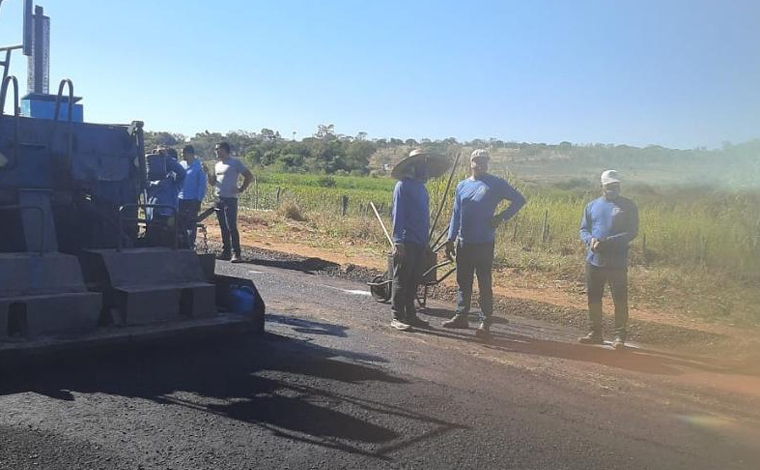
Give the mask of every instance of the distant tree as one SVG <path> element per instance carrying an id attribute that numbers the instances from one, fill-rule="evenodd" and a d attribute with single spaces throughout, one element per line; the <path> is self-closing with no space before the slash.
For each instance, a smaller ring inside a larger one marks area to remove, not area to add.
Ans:
<path id="1" fill-rule="evenodd" d="M 260 132 L 261 139 L 264 141 L 272 142 L 276 140 L 277 140 L 277 135 L 280 133 L 276 133 L 272 130 L 267 128 L 262 128 Z"/>
<path id="2" fill-rule="evenodd" d="M 189 143 L 195 147 L 196 155 L 202 159 L 214 159 L 215 155 L 213 150 L 216 143 L 225 140 L 226 137 L 220 133 L 215 132 L 213 133 L 207 130 L 197 134 L 191 138 Z M 231 142 L 231 145 L 234 149 L 234 146 Z"/>
<path id="3" fill-rule="evenodd" d="M 349 144 L 346 153 L 346 170 L 353 171 L 359 171 L 364 172 L 368 171 L 368 166 L 370 158 L 376 151 L 376 147 L 374 143 L 364 140 L 356 140 Z"/>
<path id="4" fill-rule="evenodd" d="M 317 131 L 313 136 L 317 138 L 323 140 L 328 140 L 336 137 L 334 132 L 335 130 L 333 124 L 319 124 Z"/>
<path id="5" fill-rule="evenodd" d="M 185 142 L 186 138 L 183 134 L 166 132 L 162 131 L 154 132 L 147 131 L 144 136 L 146 151 L 151 151 L 157 147 L 162 146 L 174 147 Z"/>

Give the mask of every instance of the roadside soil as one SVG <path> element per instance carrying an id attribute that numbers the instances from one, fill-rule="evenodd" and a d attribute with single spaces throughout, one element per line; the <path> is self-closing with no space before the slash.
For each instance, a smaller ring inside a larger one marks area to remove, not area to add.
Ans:
<path id="1" fill-rule="evenodd" d="M 239 222 L 241 241 L 249 255 L 259 262 L 276 264 L 296 264 L 305 271 L 362 282 L 366 282 L 386 272 L 386 255 L 361 244 L 343 240 L 329 239 L 298 223 L 287 223 L 287 230 L 275 229 L 265 220 L 242 213 Z M 736 358 L 740 363 L 736 365 L 743 368 L 760 362 L 760 331 L 718 323 L 712 323 L 686 315 L 673 309 L 650 309 L 632 303 L 629 340 L 686 352 Z M 507 321 L 510 316 L 524 317 L 573 328 L 583 334 L 587 324 L 586 298 L 582 286 L 569 285 L 567 281 L 548 281 L 530 273 L 517 273 L 509 269 L 496 269 L 494 275 L 495 315 Z M 429 298 L 451 302 L 455 300 L 456 282 L 453 274 L 436 286 L 429 289 Z M 219 230 L 215 220 L 209 217 L 206 221 L 209 244 L 213 250 L 219 242 Z M 605 299 L 605 332 L 612 332 L 614 328 L 611 297 L 607 291 Z M 439 277 L 448 271 L 445 267 L 439 270 Z"/>

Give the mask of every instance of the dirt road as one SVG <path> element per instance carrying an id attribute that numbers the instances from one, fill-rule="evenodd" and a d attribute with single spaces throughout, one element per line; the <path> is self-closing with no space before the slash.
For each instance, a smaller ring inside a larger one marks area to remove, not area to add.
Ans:
<path id="1" fill-rule="evenodd" d="M 473 331 L 451 332 L 439 328 L 452 306 L 436 302 L 428 312 L 433 328 L 404 334 L 388 329 L 389 307 L 372 301 L 362 284 L 311 274 L 304 263 L 254 259 L 252 264 L 236 265 L 221 262 L 217 269 L 254 279 L 268 303 L 267 333 L 263 336 L 133 351 L 62 362 L 23 373 L 0 372 L 0 468 L 99 469 L 393 468 L 638 469 L 760 469 L 760 371 L 754 364 L 738 364 L 651 350 L 641 345 L 624 353 L 574 344 L 579 331 L 514 317 L 497 322 L 493 342 L 476 342 Z"/>

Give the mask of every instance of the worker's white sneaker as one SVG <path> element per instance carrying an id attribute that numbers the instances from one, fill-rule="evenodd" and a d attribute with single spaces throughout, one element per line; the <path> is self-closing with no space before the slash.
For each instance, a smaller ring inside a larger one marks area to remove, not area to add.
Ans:
<path id="1" fill-rule="evenodd" d="M 394 318 L 391 322 L 391 327 L 397 330 L 402 331 L 406 331 L 411 329 L 411 325 L 405 323 L 400 320 Z"/>

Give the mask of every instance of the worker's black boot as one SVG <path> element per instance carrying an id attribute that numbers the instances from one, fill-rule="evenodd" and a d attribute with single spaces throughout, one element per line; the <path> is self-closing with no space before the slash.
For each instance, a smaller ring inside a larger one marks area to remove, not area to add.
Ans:
<path id="1" fill-rule="evenodd" d="M 604 344 L 603 336 L 600 331 L 593 330 L 585 336 L 579 339 L 579 343 L 584 344 L 597 345 Z"/>
<path id="2" fill-rule="evenodd" d="M 468 318 L 466 314 L 457 314 L 449 320 L 445 321 L 442 325 L 444 328 L 457 329 L 468 329 L 469 325 Z"/>
<path id="3" fill-rule="evenodd" d="M 408 324 L 412 326 L 412 327 L 421 328 L 428 328 L 429 326 L 429 322 L 420 318 L 415 314 L 414 314 L 407 316 L 406 323 Z"/>
<path id="4" fill-rule="evenodd" d="M 491 339 L 490 326 L 488 323 L 484 322 L 480 324 L 475 333 L 476 337 L 482 339 Z"/>
<path id="5" fill-rule="evenodd" d="M 231 253 L 227 252 L 222 252 L 222 253 L 216 256 L 216 259 L 225 261 L 229 261 L 231 258 Z"/>

